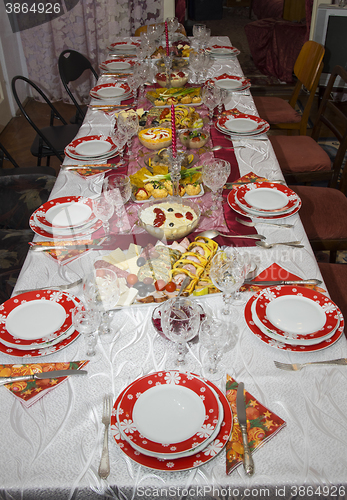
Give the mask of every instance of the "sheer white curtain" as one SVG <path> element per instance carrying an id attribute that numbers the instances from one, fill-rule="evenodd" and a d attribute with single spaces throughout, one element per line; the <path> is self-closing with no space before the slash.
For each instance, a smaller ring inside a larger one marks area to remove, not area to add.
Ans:
<path id="1" fill-rule="evenodd" d="M 61 16 L 42 25 L 27 29 L 21 32 L 21 38 L 28 69 L 29 78 L 37 83 L 54 100 L 67 99 L 66 94 L 61 84 L 58 69 L 58 58 L 61 52 L 66 49 L 72 49 L 82 53 L 90 60 L 94 68 L 99 72 L 99 65 L 107 55 L 107 46 L 114 41 L 115 37 L 132 35 L 139 26 L 153 22 L 159 22 L 163 20 L 163 0 L 82 0 L 68 12 L 64 4 L 65 13 Z M 85 87 L 79 94 L 82 99 L 88 95 L 89 85 L 85 83 Z"/>

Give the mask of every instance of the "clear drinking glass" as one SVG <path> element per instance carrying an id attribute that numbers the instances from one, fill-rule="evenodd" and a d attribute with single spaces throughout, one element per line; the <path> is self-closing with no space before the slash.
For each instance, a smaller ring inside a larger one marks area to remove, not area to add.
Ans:
<path id="1" fill-rule="evenodd" d="M 229 328 L 229 324 L 221 321 L 216 318 L 209 317 L 200 325 L 199 340 L 200 344 L 207 349 L 208 362 L 206 366 L 203 362 L 203 368 L 205 373 L 208 378 L 214 378 L 219 376 L 218 364 L 226 351 L 232 349 L 236 344 L 237 338 L 234 332 Z"/>
<path id="2" fill-rule="evenodd" d="M 104 180 L 103 188 L 106 195 L 113 202 L 116 214 L 118 218 L 116 226 L 120 228 L 123 226 L 122 218 L 124 206 L 129 200 L 131 196 L 131 184 L 130 179 L 127 175 L 123 174 L 112 174 Z"/>
<path id="3" fill-rule="evenodd" d="M 110 269 L 103 268 L 101 269 L 95 269 L 83 278 L 83 282 L 82 287 L 85 300 L 89 307 L 98 311 L 102 316 L 100 327 L 100 333 L 111 333 L 110 324 L 112 318 L 112 314 L 109 310 L 116 306 L 120 296 L 120 287 L 118 277 L 114 271 Z"/>
<path id="4" fill-rule="evenodd" d="M 127 140 L 128 150 L 130 150 L 132 141 L 132 137 L 137 134 L 139 126 L 139 122 L 137 113 L 133 110 L 129 110 L 127 111 L 123 111 L 118 114 L 117 122 L 118 130 L 123 133 L 127 136 Z"/>
<path id="5" fill-rule="evenodd" d="M 100 312 L 95 309 L 86 309 L 82 306 L 79 306 L 72 310 L 72 319 L 73 325 L 77 331 L 84 335 L 87 348 L 86 356 L 95 356 L 96 352 L 95 348 L 97 343 L 98 335 L 98 328 L 100 324 L 101 320 Z"/>
<path id="6" fill-rule="evenodd" d="M 176 343 L 178 352 L 177 364 L 181 365 L 185 365 L 185 354 L 187 350 L 186 343 L 197 335 L 199 329 L 200 323 L 201 307 L 194 301 L 185 297 L 181 297 L 168 300 L 163 307 L 161 315 L 161 323 L 162 329 L 166 337 Z"/>
<path id="7" fill-rule="evenodd" d="M 245 269 L 243 257 L 233 247 L 227 247 L 223 250 L 218 251 L 212 260 L 210 270 L 210 277 L 214 285 L 223 292 L 223 296 L 224 306 L 222 310 L 222 315 L 228 316 L 228 319 L 232 321 L 236 321 L 239 313 L 231 308 L 233 296 L 239 289 L 243 283 L 245 278 Z"/>
<path id="8" fill-rule="evenodd" d="M 96 217 L 102 221 L 103 228 L 106 236 L 109 232 L 109 221 L 114 213 L 114 206 L 110 199 L 103 194 L 97 198 L 93 198 L 92 202 L 93 206 L 93 211 Z"/>
<path id="9" fill-rule="evenodd" d="M 202 89 L 202 93 L 201 98 L 202 96 L 202 101 L 208 109 L 209 111 L 209 126 L 213 125 L 213 111 L 217 104 L 217 100 L 212 88 L 206 86 Z"/>
<path id="10" fill-rule="evenodd" d="M 220 208 L 222 199 L 221 192 L 225 183 L 230 175 L 231 169 L 230 163 L 225 160 L 215 158 L 204 163 L 202 170 L 202 178 L 203 182 L 207 187 L 211 189 L 212 193 L 212 198 L 213 202 L 211 206 L 211 210 L 216 210 Z"/>

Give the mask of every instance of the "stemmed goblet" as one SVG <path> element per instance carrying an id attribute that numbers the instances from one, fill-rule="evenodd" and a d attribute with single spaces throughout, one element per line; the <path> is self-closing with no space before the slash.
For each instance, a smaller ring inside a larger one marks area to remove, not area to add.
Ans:
<path id="1" fill-rule="evenodd" d="M 243 258 L 233 247 L 227 247 L 223 250 L 219 250 L 213 258 L 211 263 L 210 272 L 210 277 L 214 285 L 223 292 L 223 296 L 224 306 L 222 310 L 222 315 L 226 316 L 228 320 L 235 322 L 238 317 L 238 313 L 234 310 L 232 310 L 231 306 L 233 295 L 237 292 L 244 281 L 246 273 L 246 269 L 244 265 Z"/>
<path id="2" fill-rule="evenodd" d="M 215 94 L 212 88 L 205 86 L 202 90 L 202 102 L 205 104 L 209 111 L 209 126 L 213 125 L 213 111 L 217 104 L 217 99 Z"/>
<path id="3" fill-rule="evenodd" d="M 131 194 L 131 184 L 130 179 L 127 175 L 123 174 L 114 174 L 105 178 L 103 188 L 106 195 L 112 202 L 114 206 L 118 219 L 115 225 L 120 228 L 123 227 L 122 217 L 124 205 L 129 201 Z"/>
<path id="4" fill-rule="evenodd" d="M 114 213 L 114 206 L 112 202 L 105 194 L 101 194 L 98 198 L 93 198 L 92 202 L 94 215 L 101 220 L 105 234 L 106 236 L 109 232 L 109 221 Z"/>
<path id="5" fill-rule="evenodd" d="M 90 273 L 84 277 L 82 286 L 84 297 L 89 307 L 99 312 L 102 318 L 99 330 L 100 333 L 111 333 L 110 326 L 112 315 L 109 310 L 115 307 L 120 297 L 120 287 L 118 277 L 113 270 L 105 268 L 95 269 Z"/>
<path id="6" fill-rule="evenodd" d="M 211 206 L 211 210 L 216 210 L 220 208 L 222 199 L 221 192 L 225 183 L 230 175 L 231 169 L 230 163 L 223 159 L 213 158 L 212 160 L 205 162 L 202 168 L 202 178 L 203 182 L 206 186 L 212 190 L 212 198 L 213 202 Z"/>
<path id="7" fill-rule="evenodd" d="M 197 335 L 200 324 L 201 307 L 194 301 L 185 297 L 179 297 L 177 298 L 169 299 L 165 304 L 162 310 L 161 317 L 161 325 L 164 333 L 167 338 L 177 343 L 177 349 L 178 353 L 177 360 L 178 365 L 185 365 L 185 355 L 187 350 L 186 343 Z"/>
<path id="8" fill-rule="evenodd" d="M 137 133 L 139 126 L 139 122 L 137 113 L 133 109 L 128 111 L 122 111 L 118 116 L 117 120 L 118 130 L 123 133 L 127 136 L 127 142 L 128 150 L 130 150 L 131 146 L 132 137 Z"/>
<path id="9" fill-rule="evenodd" d="M 217 378 L 219 375 L 217 366 L 226 350 L 232 349 L 237 344 L 237 337 L 235 333 L 228 323 L 221 321 L 214 317 L 207 317 L 200 326 L 199 339 L 200 344 L 207 349 L 208 361 L 208 365 L 204 369 L 208 378 Z"/>
<path id="10" fill-rule="evenodd" d="M 98 328 L 100 324 L 101 320 L 101 316 L 99 311 L 95 309 L 87 309 L 82 305 L 78 305 L 72 312 L 72 323 L 76 330 L 84 335 L 87 348 L 86 356 L 95 356 L 96 352 L 95 348 L 97 343 L 98 335 Z"/>
<path id="11" fill-rule="evenodd" d="M 216 101 L 218 108 L 218 116 L 220 117 L 222 113 L 222 107 L 228 96 L 228 93 L 226 89 L 223 89 L 219 87 L 215 86 L 214 89 L 214 93 L 216 97 Z"/>

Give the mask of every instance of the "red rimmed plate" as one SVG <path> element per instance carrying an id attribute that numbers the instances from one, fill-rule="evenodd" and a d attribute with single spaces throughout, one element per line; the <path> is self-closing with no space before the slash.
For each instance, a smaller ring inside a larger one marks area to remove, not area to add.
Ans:
<path id="1" fill-rule="evenodd" d="M 206 50 L 211 53 L 211 55 L 219 57 L 228 57 L 232 56 L 235 57 L 239 55 L 240 54 L 240 50 L 232 46 L 226 46 L 214 45 L 212 46 L 207 48 Z"/>
<path id="2" fill-rule="evenodd" d="M 121 50 L 130 51 L 134 50 L 141 45 L 140 44 L 139 42 L 133 42 L 125 41 L 123 42 L 117 42 L 113 43 L 107 47 L 109 51 L 110 50 L 117 50 L 117 51 Z"/>
<path id="3" fill-rule="evenodd" d="M 264 120 L 259 117 L 252 115 L 240 113 L 236 115 L 230 115 L 221 117 L 217 120 L 217 124 L 219 128 L 227 133 L 238 134 L 255 134 L 260 132 L 264 133 L 264 129 L 265 130 L 269 124 Z"/>
<path id="4" fill-rule="evenodd" d="M 203 443 L 213 432 L 218 422 L 218 403 L 214 394 L 203 381 L 189 374 L 181 373 L 177 371 L 170 371 L 151 374 L 136 381 L 127 388 L 117 409 L 118 422 L 123 432 L 131 442 L 140 447 L 153 453 L 164 454 L 186 452 Z M 156 413 L 157 404 L 162 409 L 163 397 L 169 405 L 172 395 L 185 402 L 187 408 L 191 407 L 195 410 L 186 415 L 182 414 L 178 415 L 176 422 L 172 422 L 169 432 L 166 424 Z M 156 426 L 152 421 L 157 418 Z M 172 442 L 168 441 L 175 435 Z M 184 421 L 181 421 L 181 415 Z"/>
<path id="5" fill-rule="evenodd" d="M 270 128 L 270 125 L 265 125 L 258 131 L 251 132 L 247 133 L 241 133 L 233 132 L 229 131 L 225 128 L 220 127 L 216 121 L 215 123 L 215 128 L 220 132 L 228 136 L 232 139 L 249 138 L 257 137 L 261 136 L 266 133 L 267 133 Z"/>
<path id="6" fill-rule="evenodd" d="M 125 82 L 117 82 L 113 83 L 109 83 L 98 85 L 94 87 L 90 90 L 90 96 L 99 99 L 122 99 L 130 95 L 130 89 L 129 85 Z"/>
<path id="7" fill-rule="evenodd" d="M 65 154 L 69 154 L 79 159 L 83 159 L 87 157 L 100 157 L 106 155 L 113 154 L 113 151 L 115 155 L 117 151 L 117 147 L 112 140 L 111 137 L 106 137 L 102 135 L 89 135 L 91 136 L 86 136 L 75 139 L 65 148 Z"/>
<path id="8" fill-rule="evenodd" d="M 48 228 L 46 229 L 38 222 L 36 220 L 35 214 L 32 214 L 30 218 L 29 223 L 30 227 L 35 233 L 50 239 L 55 239 L 59 240 L 64 239 L 74 239 L 83 237 L 94 232 L 102 226 L 102 220 L 96 219 L 94 223 L 92 223 L 86 227 L 76 228 L 71 228 L 70 227 L 71 231 L 69 235 L 67 231 L 62 234 L 58 229 L 56 233 L 54 228 Z"/>
<path id="9" fill-rule="evenodd" d="M 114 59 L 109 59 L 105 61 L 104 61 L 100 64 L 100 68 L 104 70 L 111 71 L 128 71 L 132 69 L 135 64 L 135 60 L 133 59 L 117 58 L 112 58 Z"/>
<path id="10" fill-rule="evenodd" d="M 226 74 L 222 74 L 207 81 L 206 84 L 210 83 L 220 88 L 232 91 L 237 91 L 246 90 L 251 87 L 251 83 L 249 79 L 242 77 Z"/>
<path id="11" fill-rule="evenodd" d="M 275 219 L 283 219 L 293 215 L 298 212 L 301 207 L 302 203 L 300 199 L 299 200 L 297 206 L 294 207 L 292 211 L 280 214 L 272 215 L 263 215 L 253 214 L 241 208 L 236 199 L 236 190 L 232 189 L 229 193 L 227 197 L 227 201 L 230 207 L 236 212 L 247 217 L 251 217 L 253 219 L 264 219 L 268 220 Z"/>
<path id="12" fill-rule="evenodd" d="M 182 471 L 191 469 L 202 465 L 210 461 L 221 452 L 229 439 L 233 423 L 233 415 L 229 404 L 225 396 L 218 387 L 204 379 L 205 384 L 211 387 L 217 393 L 224 410 L 224 416 L 220 431 L 214 441 L 201 451 L 193 455 L 175 459 L 160 459 L 144 455 L 137 451 L 123 438 L 119 430 L 116 415 L 116 410 L 118 405 L 127 389 L 126 389 L 117 397 L 111 419 L 111 431 L 116 442 L 121 449 L 126 455 L 137 463 L 151 469 L 165 471 Z"/>
<path id="13" fill-rule="evenodd" d="M 344 319 L 340 310 L 336 305 L 336 308 L 340 316 L 340 324 L 333 336 L 315 345 L 289 345 L 284 342 L 280 342 L 270 338 L 255 325 L 252 314 L 252 303 L 257 300 L 262 291 L 256 293 L 250 298 L 245 307 L 244 315 L 247 325 L 257 338 L 271 347 L 272 347 L 286 351 L 295 352 L 313 352 L 322 350 L 334 344 L 342 336 L 344 329 Z"/>
<path id="14" fill-rule="evenodd" d="M 34 213 L 37 221 L 45 226 L 52 228 L 52 227 L 66 229 L 66 228 L 82 226 L 92 221 L 96 218 L 93 212 L 91 199 L 77 196 L 71 196 L 69 197 L 62 197 L 50 200 L 39 207 Z M 68 209 L 72 207 L 72 211 Z"/>
<path id="15" fill-rule="evenodd" d="M 241 185 L 240 187 L 236 187 L 236 198 L 242 208 L 259 212 L 260 216 L 263 212 L 270 214 L 287 212 L 293 210 L 297 205 L 299 198 L 297 194 L 289 188 L 287 186 L 276 183 L 266 182 L 260 182 Z"/>
<path id="16" fill-rule="evenodd" d="M 51 354 L 60 350 L 66 347 L 72 343 L 80 334 L 79 332 L 71 328 L 72 333 L 70 335 L 70 329 L 65 333 L 61 336 L 61 341 L 53 345 L 47 347 L 43 347 L 36 349 L 19 349 L 12 347 L 6 346 L 0 342 L 0 352 L 13 356 L 18 357 L 36 357 L 45 356 Z M 73 307 L 81 302 L 76 296 L 70 295 L 70 299 L 74 301 Z M 46 292 L 55 293 L 58 291 L 56 290 L 46 290 Z"/>
<path id="17" fill-rule="evenodd" d="M 336 306 L 327 296 L 317 291 L 304 287 L 287 285 L 287 286 L 270 287 L 264 290 L 256 302 L 255 310 L 258 318 L 264 326 L 285 339 L 287 337 L 294 340 L 301 340 L 318 339 L 327 335 L 337 328 L 339 321 L 339 317 L 337 313 Z M 281 323 L 285 327 L 281 329 L 278 327 Z"/>
<path id="18" fill-rule="evenodd" d="M 11 347 L 34 349 L 42 347 L 41 345 L 56 339 L 66 332 L 72 325 L 71 311 L 75 306 L 75 302 L 69 294 L 58 290 L 39 290 L 34 292 L 29 292 L 12 297 L 0 305 L 0 341 Z"/>

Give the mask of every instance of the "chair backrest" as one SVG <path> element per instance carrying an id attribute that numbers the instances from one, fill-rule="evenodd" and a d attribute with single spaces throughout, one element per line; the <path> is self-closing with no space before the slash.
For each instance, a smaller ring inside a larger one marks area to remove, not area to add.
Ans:
<path id="1" fill-rule="evenodd" d="M 306 135 L 307 129 L 307 125 L 316 91 L 323 68 L 323 58 L 325 51 L 324 46 L 314 41 L 307 41 L 303 46 L 295 63 L 294 68 L 294 73 L 298 79 L 288 103 L 294 108 L 298 100 L 298 98 L 303 86 L 309 91 L 309 96 L 306 102 L 302 115 L 301 121 L 298 127 L 300 135 Z"/>
<path id="2" fill-rule="evenodd" d="M 15 168 L 19 168 L 19 166 L 7 150 L 0 142 L 0 168 L 4 167 L 3 166 L 3 160 L 6 159 L 10 161 Z"/>
<path id="3" fill-rule="evenodd" d="M 342 66 L 335 66 L 331 74 L 320 105 L 312 132 L 312 138 L 318 141 L 319 138 L 327 135 L 326 128 L 324 132 L 323 127 L 327 127 L 333 135 L 340 143 L 332 167 L 332 177 L 329 183 L 330 187 L 337 187 L 346 194 L 347 190 L 347 167 L 341 171 L 347 148 L 347 114 L 340 109 L 342 104 L 336 96 L 334 101 L 332 98 L 333 90 L 336 86 L 336 79 L 339 77 L 347 86 L 347 72 Z M 339 81 L 337 86 L 341 87 L 341 81 Z"/>
<path id="4" fill-rule="evenodd" d="M 26 111 L 23 106 L 17 92 L 17 85 L 20 80 L 31 86 L 41 97 L 49 106 L 51 110 L 51 114 L 50 125 L 53 126 L 54 118 L 59 119 L 64 126 L 68 124 L 48 98 L 40 88 L 33 82 L 27 78 L 19 75 L 16 75 L 12 80 L 12 89 L 13 95 L 19 108 L 21 112 L 40 137 L 45 145 L 51 150 L 53 154 L 63 161 L 63 158 L 56 149 L 51 142 L 38 127 L 31 118 Z"/>
<path id="5" fill-rule="evenodd" d="M 78 52 L 74 50 L 67 49 L 62 52 L 59 57 L 58 61 L 58 65 L 60 77 L 65 89 L 78 111 L 82 118 L 83 118 L 85 114 L 80 105 L 77 101 L 70 89 L 68 85 L 69 83 L 77 80 L 86 70 L 90 70 L 93 74 L 96 80 L 98 79 L 98 75 L 92 66 L 90 62 L 85 56 Z"/>

